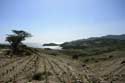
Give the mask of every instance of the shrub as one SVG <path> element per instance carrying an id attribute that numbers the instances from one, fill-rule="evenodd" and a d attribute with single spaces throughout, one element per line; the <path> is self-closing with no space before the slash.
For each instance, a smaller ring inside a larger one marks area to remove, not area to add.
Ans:
<path id="1" fill-rule="evenodd" d="M 125 64 L 125 60 L 121 62 L 121 64 Z"/>
<path id="2" fill-rule="evenodd" d="M 49 76 L 53 75 L 52 74 L 51 72 L 41 72 L 43 73 L 40 72 L 38 73 L 36 73 L 33 77 L 32 79 L 34 80 L 38 80 L 39 81 L 44 80 L 46 75 Z"/>
<path id="3" fill-rule="evenodd" d="M 96 63 L 100 61 L 96 60 L 95 60 Z"/>
<path id="4" fill-rule="evenodd" d="M 37 73 L 33 76 L 33 80 L 37 80 L 40 81 L 44 79 L 42 75 L 42 73 Z"/>
<path id="5" fill-rule="evenodd" d="M 108 58 L 111 59 L 109 58 L 113 58 L 113 56 L 111 54 Z"/>
<path id="6" fill-rule="evenodd" d="M 72 59 L 76 59 L 76 60 L 80 57 L 78 55 L 74 55 L 73 54 Z"/>
<path id="7" fill-rule="evenodd" d="M 90 59 L 85 59 L 84 62 L 86 62 L 84 63 L 89 62 Z"/>

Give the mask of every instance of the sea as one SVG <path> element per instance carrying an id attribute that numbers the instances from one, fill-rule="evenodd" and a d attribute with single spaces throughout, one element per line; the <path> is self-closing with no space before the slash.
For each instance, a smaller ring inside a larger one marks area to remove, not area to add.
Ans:
<path id="1" fill-rule="evenodd" d="M 47 48 L 57 50 L 61 50 L 63 48 L 60 46 L 44 46 L 40 44 L 34 43 L 24 43 L 28 46 L 38 48 L 43 48 L 43 49 Z"/>

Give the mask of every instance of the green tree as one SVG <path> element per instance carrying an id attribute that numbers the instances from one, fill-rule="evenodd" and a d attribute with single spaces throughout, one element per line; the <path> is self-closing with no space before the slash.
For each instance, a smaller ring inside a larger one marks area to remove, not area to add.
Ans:
<path id="1" fill-rule="evenodd" d="M 19 30 L 13 30 L 11 31 L 15 34 L 8 35 L 6 38 L 6 42 L 7 40 L 10 44 L 11 48 L 13 54 L 17 54 L 19 50 L 19 48 L 22 44 L 23 46 L 22 41 L 24 41 L 27 37 L 31 37 L 31 34 L 25 31 Z"/>

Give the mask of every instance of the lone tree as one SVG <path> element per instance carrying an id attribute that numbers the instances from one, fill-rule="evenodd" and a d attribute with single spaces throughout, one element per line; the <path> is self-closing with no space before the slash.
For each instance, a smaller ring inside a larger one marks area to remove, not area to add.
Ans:
<path id="1" fill-rule="evenodd" d="M 31 37 L 31 34 L 25 31 L 19 30 L 13 30 L 11 31 L 15 34 L 8 35 L 6 38 L 6 42 L 7 40 L 10 44 L 11 49 L 13 54 L 17 54 L 19 52 L 19 48 L 23 45 L 22 42 L 23 41 L 28 37 Z"/>

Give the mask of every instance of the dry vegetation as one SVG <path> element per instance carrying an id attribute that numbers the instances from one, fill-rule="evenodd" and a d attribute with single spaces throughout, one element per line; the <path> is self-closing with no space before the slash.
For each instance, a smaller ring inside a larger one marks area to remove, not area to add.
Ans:
<path id="1" fill-rule="evenodd" d="M 5 49 L 1 49 L 0 52 L 0 83 L 29 83 L 27 82 L 36 83 L 125 83 L 125 52 L 123 51 L 116 51 L 105 53 L 98 55 L 82 57 L 81 59 L 80 56 L 77 60 L 72 58 L 71 56 L 63 55 L 56 55 L 56 56 L 41 52 L 44 50 L 39 50 L 38 52 L 33 54 L 30 56 L 17 57 L 17 56 L 11 58 L 3 55 L 5 54 L 2 52 L 6 50 Z"/>

